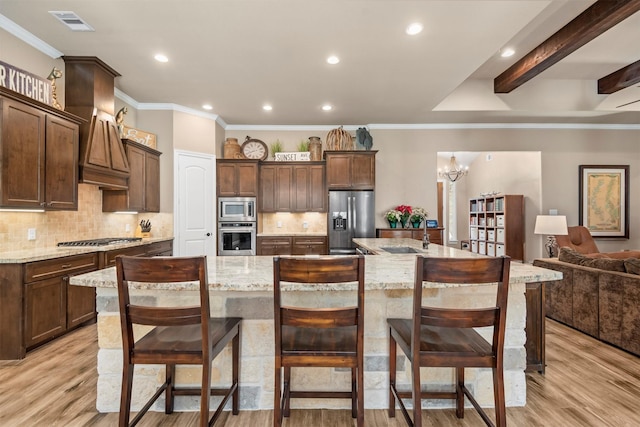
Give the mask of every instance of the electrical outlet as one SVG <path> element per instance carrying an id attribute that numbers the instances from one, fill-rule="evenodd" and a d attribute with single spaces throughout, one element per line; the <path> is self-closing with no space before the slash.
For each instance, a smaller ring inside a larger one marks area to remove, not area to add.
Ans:
<path id="1" fill-rule="evenodd" d="M 308 222 L 304 221 L 302 225 L 304 229 L 308 229 L 309 225 Z"/>
<path id="2" fill-rule="evenodd" d="M 131 230 L 130 224 L 125 224 L 125 232 L 130 232 Z"/>
<path id="3" fill-rule="evenodd" d="M 282 223 L 281 221 L 277 221 L 277 228 L 282 228 Z"/>
<path id="4" fill-rule="evenodd" d="M 30 240 L 36 240 L 36 229 L 34 228 L 29 228 L 28 230 L 27 239 Z"/>

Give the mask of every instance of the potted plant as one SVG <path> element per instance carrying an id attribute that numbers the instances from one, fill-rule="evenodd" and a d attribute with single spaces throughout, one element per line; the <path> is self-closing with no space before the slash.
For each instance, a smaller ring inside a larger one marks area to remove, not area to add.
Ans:
<path id="1" fill-rule="evenodd" d="M 422 221 L 424 221 L 428 216 L 428 212 L 423 208 L 419 207 L 415 207 L 414 209 L 413 207 L 409 220 L 411 223 L 413 228 L 419 228 Z"/>
<path id="2" fill-rule="evenodd" d="M 273 158 L 275 159 L 276 153 L 282 152 L 283 151 L 283 147 L 282 142 L 278 139 L 270 145 L 270 151 Z"/>
<path id="3" fill-rule="evenodd" d="M 401 213 L 397 210 L 396 209 L 392 209 L 385 212 L 384 216 L 389 223 L 390 228 L 397 228 L 397 224 L 401 217 Z"/>
<path id="4" fill-rule="evenodd" d="M 402 225 L 402 228 L 405 228 L 408 221 L 412 213 L 412 209 L 411 206 L 407 205 L 400 205 L 395 208 L 395 209 L 400 212 L 400 221 Z"/>

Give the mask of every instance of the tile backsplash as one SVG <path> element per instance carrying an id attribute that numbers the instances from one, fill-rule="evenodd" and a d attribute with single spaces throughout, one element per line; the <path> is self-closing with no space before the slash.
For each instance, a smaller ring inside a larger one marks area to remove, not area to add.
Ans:
<path id="1" fill-rule="evenodd" d="M 102 212 L 102 192 L 96 185 L 79 184 L 78 191 L 78 211 L 48 211 L 43 213 L 19 212 L 0 212 L 0 251 L 8 251 L 28 249 L 37 249 L 54 246 L 59 242 L 109 237 L 133 237 L 137 225 L 143 219 L 152 221 L 152 237 L 168 237 L 173 236 L 173 214 L 167 213 L 121 214 Z M 36 232 L 36 240 L 28 240 L 27 236 L 29 228 L 34 228 Z M 128 224 L 130 231 L 125 231 Z"/>
<path id="2" fill-rule="evenodd" d="M 327 227 L 326 213 L 317 213 L 310 212 L 306 213 L 268 213 L 260 214 L 258 219 L 259 227 L 258 232 L 265 234 L 291 234 L 306 233 L 313 234 L 326 233 Z M 305 223 L 307 226 L 305 229 Z"/>

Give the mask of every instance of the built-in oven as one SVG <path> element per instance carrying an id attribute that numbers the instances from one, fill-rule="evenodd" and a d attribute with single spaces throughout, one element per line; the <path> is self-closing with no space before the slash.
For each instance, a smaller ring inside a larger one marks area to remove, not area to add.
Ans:
<path id="1" fill-rule="evenodd" d="M 218 218 L 219 222 L 256 222 L 256 197 L 218 197 Z"/>
<path id="2" fill-rule="evenodd" d="M 224 256 L 233 255 L 237 256 L 244 255 L 256 255 L 256 222 L 219 222 L 218 229 L 218 256 Z"/>

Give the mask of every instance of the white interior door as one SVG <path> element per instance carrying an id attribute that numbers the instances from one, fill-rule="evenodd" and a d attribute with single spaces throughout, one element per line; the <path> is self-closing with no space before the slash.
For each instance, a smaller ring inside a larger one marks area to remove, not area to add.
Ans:
<path id="1" fill-rule="evenodd" d="M 175 150 L 175 185 L 174 210 L 176 217 L 174 222 L 175 226 L 174 235 L 174 251 L 176 256 L 192 256 L 203 255 L 216 256 L 215 243 L 216 239 L 215 180 L 215 156 L 207 154 L 181 151 Z"/>

